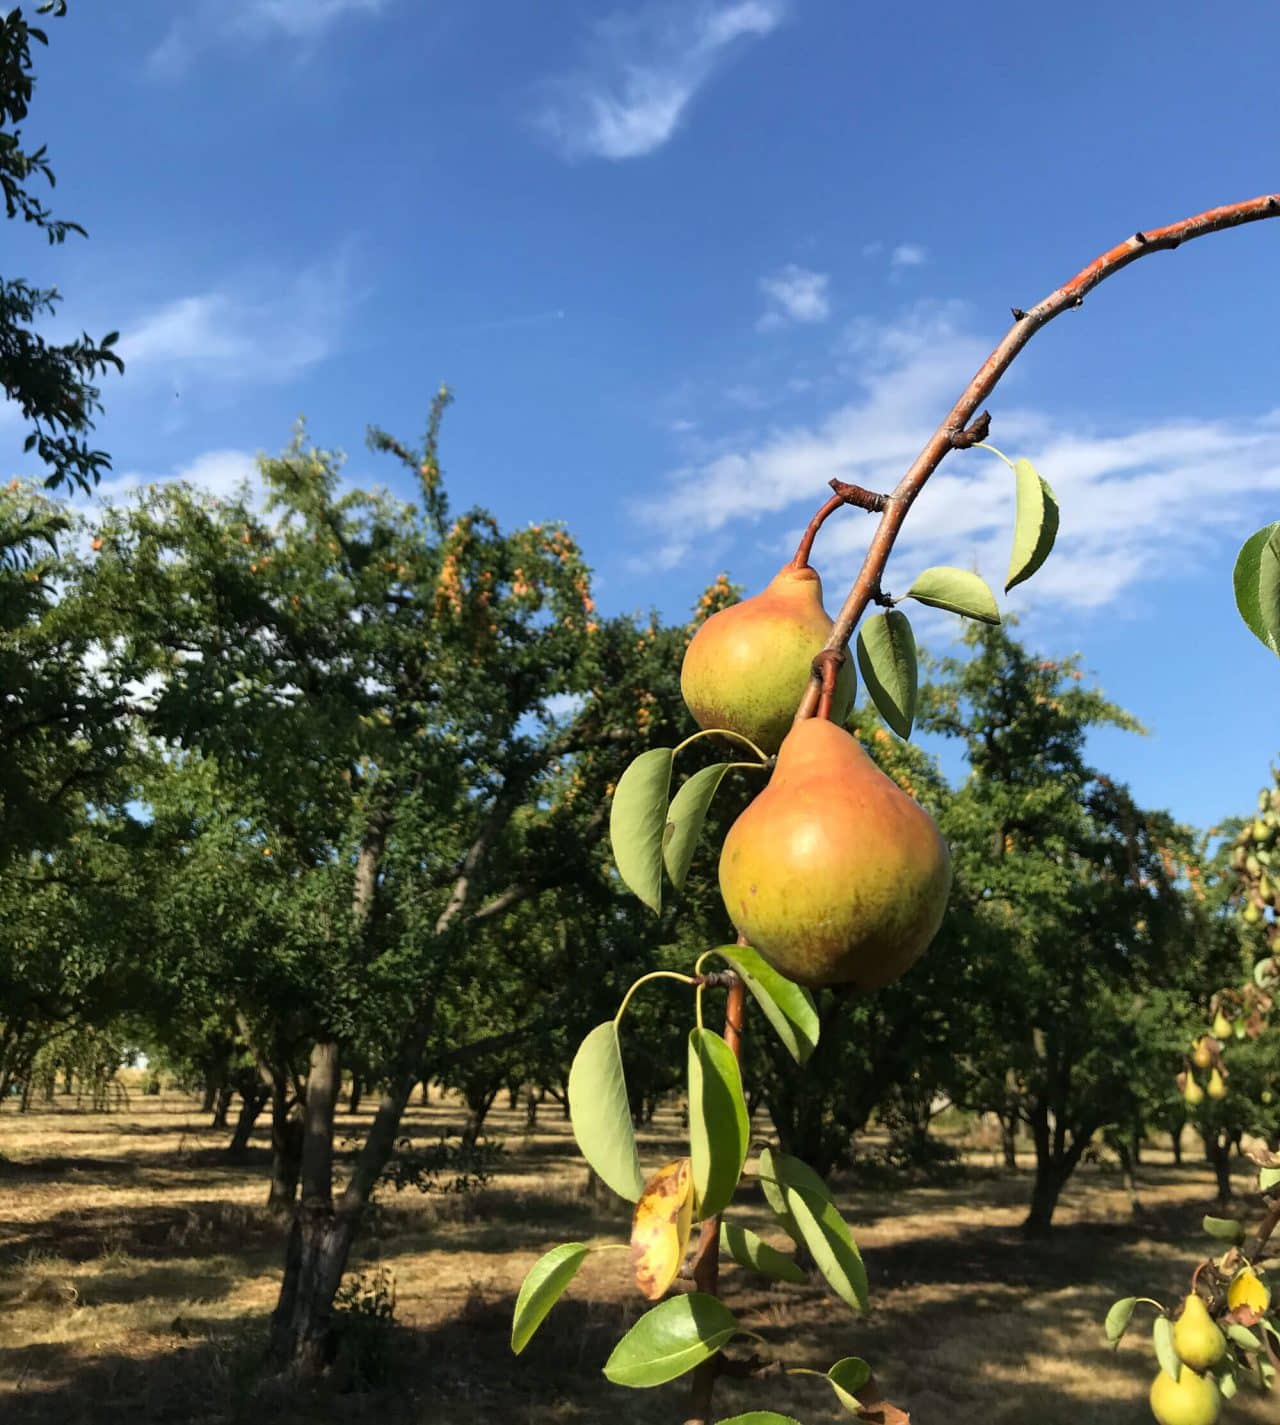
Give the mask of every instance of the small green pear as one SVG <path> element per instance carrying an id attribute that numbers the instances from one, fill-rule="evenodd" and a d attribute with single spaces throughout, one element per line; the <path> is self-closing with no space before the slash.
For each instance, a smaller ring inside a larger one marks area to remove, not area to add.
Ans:
<path id="1" fill-rule="evenodd" d="M 1192 1062 L 1196 1068 L 1203 1070 L 1209 1068 L 1212 1062 L 1212 1050 L 1206 1037 L 1202 1036 L 1194 1042 L 1191 1056 Z"/>
<path id="2" fill-rule="evenodd" d="M 1226 1084 L 1218 1068 L 1215 1066 L 1211 1071 L 1206 1088 L 1206 1092 L 1209 1098 L 1218 1101 L 1225 1099 L 1228 1092 Z"/>
<path id="3" fill-rule="evenodd" d="M 1255 925 L 1261 921 L 1262 917 L 1262 911 L 1256 903 L 1249 901 L 1244 907 L 1242 911 L 1242 917 L 1245 923 L 1251 925 Z"/>
<path id="4" fill-rule="evenodd" d="M 713 615 L 698 629 L 685 654 L 681 671 L 681 692 L 692 716 L 702 729 L 724 728 L 745 736 L 770 755 L 776 753 L 791 727 L 796 710 L 812 674 L 812 658 L 822 650 L 833 625 L 823 606 L 820 575 L 806 564 L 782 568 L 760 593 Z M 838 671 L 831 718 L 842 724 L 852 707 L 857 677 L 848 656 Z"/>
<path id="5" fill-rule="evenodd" d="M 1211 1032 L 1215 1038 L 1221 1041 L 1229 1040 L 1232 1035 L 1232 1023 L 1224 1014 L 1220 1008 L 1216 1014 L 1212 1025 Z"/>
<path id="6" fill-rule="evenodd" d="M 1186 1296 L 1182 1311 L 1173 1326 L 1173 1343 L 1178 1355 L 1185 1365 L 1197 1371 L 1205 1371 L 1218 1364 L 1227 1353 L 1227 1339 L 1212 1317 L 1202 1297 L 1197 1292 Z"/>
<path id="7" fill-rule="evenodd" d="M 1163 1369 L 1153 1382 L 1149 1396 L 1151 1410 L 1159 1425 L 1216 1425 L 1221 1412 L 1221 1396 L 1213 1377 L 1199 1375 L 1193 1369 L 1183 1368 L 1176 1382 Z"/>
<path id="8" fill-rule="evenodd" d="M 1187 1074 L 1183 1093 L 1184 1100 L 1189 1107 L 1197 1107 L 1204 1102 L 1204 1090 L 1192 1074 Z"/>

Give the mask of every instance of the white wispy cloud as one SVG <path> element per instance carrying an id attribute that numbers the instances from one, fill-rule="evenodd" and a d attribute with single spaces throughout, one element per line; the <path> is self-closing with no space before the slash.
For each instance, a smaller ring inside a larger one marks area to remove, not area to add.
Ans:
<path id="1" fill-rule="evenodd" d="M 890 255 L 890 265 L 896 268 L 921 266 L 928 261 L 928 251 L 923 245 L 916 243 L 900 243 L 894 247 Z"/>
<path id="2" fill-rule="evenodd" d="M 123 326 L 119 350 L 131 377 L 184 382 L 286 382 L 327 358 L 336 348 L 353 297 L 345 257 L 306 267 L 288 281 L 261 275 L 219 285 L 205 291 L 173 298 Z"/>
<path id="3" fill-rule="evenodd" d="M 781 23 L 785 12 L 785 0 L 704 0 L 700 3 L 663 3 L 612 14 L 594 23 L 588 45 L 589 61 L 579 70 L 551 81 L 547 87 L 548 98 L 536 115 L 536 123 L 566 157 L 634 158 L 653 152 L 671 139 L 693 99 L 740 40 L 767 35 Z"/>
<path id="4" fill-rule="evenodd" d="M 164 36 L 148 55 L 147 66 L 151 73 L 161 79 L 179 79 L 201 51 L 239 37 L 262 38 L 279 35 L 307 45 L 316 41 L 341 20 L 354 16 L 374 16 L 386 9 L 389 0 L 209 0 L 190 6 L 175 18 Z"/>
<path id="5" fill-rule="evenodd" d="M 1055 553 L 1034 579 L 1009 595 L 1010 606 L 1094 610 L 1134 596 L 1149 579 L 1189 575 L 1236 543 L 1273 509 L 1280 486 L 1280 408 L 1248 420 L 1177 419 L 1118 430 L 1081 430 L 1046 411 L 1003 404 L 997 406 L 998 445 L 1033 462 L 1055 489 L 1062 512 Z M 834 476 L 879 490 L 892 488 L 986 354 L 956 305 L 921 304 L 891 323 L 858 322 L 847 335 L 847 372 L 859 393 L 817 424 L 778 429 L 755 442 L 672 472 L 640 513 L 663 537 L 664 556 L 677 559 L 701 538 L 725 538 L 769 516 L 790 516 L 795 525 L 777 549 L 788 547 Z M 1009 470 L 990 453 L 976 451 L 951 454 L 910 513 L 888 572 L 886 587 L 898 593 L 919 569 L 935 562 L 977 568 L 996 589 L 1002 586 L 1008 560 L 1015 494 Z M 822 562 L 855 563 L 865 549 L 872 522 L 853 515 L 829 522 L 822 535 Z"/>
<path id="6" fill-rule="evenodd" d="M 773 330 L 791 323 L 811 324 L 825 322 L 830 314 L 829 275 L 806 269 L 795 264 L 788 264 L 777 272 L 760 279 L 759 286 L 766 300 L 766 310 L 757 321 L 757 329 L 763 331 Z"/>
<path id="7" fill-rule="evenodd" d="M 179 481 L 189 483 L 218 498 L 226 498 L 236 493 L 247 482 L 251 490 L 260 487 L 257 458 L 253 453 L 241 449 L 227 448 L 207 451 L 163 475 L 129 471 L 113 474 L 100 482 L 89 502 L 112 502 L 153 484 Z"/>

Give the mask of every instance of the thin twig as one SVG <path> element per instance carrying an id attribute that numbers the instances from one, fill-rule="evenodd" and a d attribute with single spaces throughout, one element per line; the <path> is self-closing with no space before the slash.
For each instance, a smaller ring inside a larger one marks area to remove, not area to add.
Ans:
<path id="1" fill-rule="evenodd" d="M 833 651 L 845 648 L 858 621 L 876 590 L 909 508 L 950 449 L 972 444 L 986 435 L 981 426 L 969 425 L 1014 359 L 1037 331 L 1063 312 L 1081 306 L 1087 293 L 1134 261 L 1160 250 L 1174 250 L 1184 242 L 1251 222 L 1280 216 L 1280 195 L 1272 194 L 1234 204 L 1218 207 L 1161 228 L 1139 231 L 1101 255 L 1031 309 L 1014 309 L 1015 323 L 988 357 L 892 493 L 888 497 L 860 571 L 842 607 L 825 646 Z M 811 679 L 797 713 L 797 720 L 814 715 L 821 691 L 817 678 Z"/>

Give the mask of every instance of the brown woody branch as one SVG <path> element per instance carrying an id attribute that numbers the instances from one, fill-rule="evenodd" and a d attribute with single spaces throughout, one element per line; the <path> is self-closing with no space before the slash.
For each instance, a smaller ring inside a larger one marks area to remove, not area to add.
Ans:
<path id="1" fill-rule="evenodd" d="M 884 570 L 909 508 L 948 452 L 974 443 L 986 432 L 981 419 L 970 424 L 1009 366 L 1036 332 L 1064 311 L 1081 306 L 1087 293 L 1134 261 L 1158 251 L 1176 249 L 1184 242 L 1251 222 L 1280 216 L 1280 194 L 1268 194 L 1246 201 L 1215 208 L 1161 228 L 1140 231 L 1108 250 L 1029 310 L 1013 309 L 1014 323 L 996 348 L 992 351 L 892 493 L 885 498 L 884 507 L 860 571 L 836 619 L 825 648 L 834 652 L 845 648 L 858 621 L 878 589 Z M 809 718 L 816 711 L 821 691 L 819 682 L 812 678 L 797 713 L 797 719 Z"/>

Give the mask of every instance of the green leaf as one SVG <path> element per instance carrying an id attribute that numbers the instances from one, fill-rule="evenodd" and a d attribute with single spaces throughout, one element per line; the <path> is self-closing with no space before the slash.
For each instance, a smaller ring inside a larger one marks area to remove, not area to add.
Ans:
<path id="1" fill-rule="evenodd" d="M 745 946 L 722 946 L 717 951 L 740 976 L 784 1046 L 797 1062 L 803 1064 L 816 1047 L 819 1036 L 819 1019 L 811 993 L 782 975 L 765 961 L 755 950 Z"/>
<path id="2" fill-rule="evenodd" d="M 1244 1326 L 1236 1323 L 1230 1323 L 1225 1328 L 1226 1333 L 1230 1340 L 1249 1351 L 1256 1351 L 1262 1349 L 1262 1341 L 1255 1333 Z"/>
<path id="3" fill-rule="evenodd" d="M 644 1314 L 617 1344 L 604 1368 L 605 1376 L 615 1384 L 636 1388 L 649 1388 L 677 1378 L 719 1351 L 738 1330 L 735 1318 L 719 1299 L 700 1292 L 670 1298 Z"/>
<path id="4" fill-rule="evenodd" d="M 1137 1304 L 1137 1297 L 1130 1297 L 1116 1301 L 1107 1314 L 1104 1327 L 1106 1339 L 1111 1345 L 1116 1346 L 1127 1330 Z"/>
<path id="5" fill-rule="evenodd" d="M 526 1275 L 519 1292 L 513 1315 L 511 1338 L 511 1348 L 514 1354 L 520 1354 L 579 1269 L 591 1248 L 582 1243 L 568 1243 L 555 1247 L 539 1259 Z"/>
<path id="6" fill-rule="evenodd" d="M 924 571 L 915 579 L 905 595 L 927 605 L 944 609 L 981 622 L 998 625 L 1001 621 L 995 599 L 988 585 L 975 573 L 954 568 L 938 566 Z"/>
<path id="7" fill-rule="evenodd" d="M 1280 1183 L 1280 1167 L 1265 1167 L 1260 1169 L 1259 1180 L 1259 1191 L 1267 1192 Z"/>
<path id="8" fill-rule="evenodd" d="M 790 1234 L 806 1247 L 833 1291 L 850 1306 L 864 1311 L 868 1310 L 868 1288 L 866 1272 L 851 1232 L 836 1208 L 829 1188 L 819 1175 L 798 1159 L 764 1150 L 760 1160 L 760 1177 L 766 1198 Z"/>
<path id="9" fill-rule="evenodd" d="M 1229 1365 L 1222 1368 L 1215 1378 L 1223 1400 L 1230 1400 L 1237 1394 L 1238 1388 L 1235 1374 Z"/>
<path id="10" fill-rule="evenodd" d="M 852 1356 L 841 1359 L 831 1366 L 827 1373 L 827 1377 L 842 1405 L 851 1412 L 857 1412 L 862 1406 L 856 1395 L 871 1379 L 872 1369 L 865 1360 Z"/>
<path id="11" fill-rule="evenodd" d="M 664 832 L 663 858 L 669 878 L 678 890 L 684 885 L 709 806 L 730 764 L 719 763 L 699 770 L 686 780 L 674 796 L 667 811 Z"/>
<path id="12" fill-rule="evenodd" d="M 827 1201 L 833 1201 L 829 1189 L 821 1178 L 799 1160 L 772 1151 L 766 1147 L 759 1156 L 758 1176 L 766 1201 L 780 1224 L 797 1245 L 804 1246 L 804 1240 L 787 1204 L 782 1164 L 786 1165 L 788 1177 L 812 1193 L 825 1196 Z M 802 1174 L 808 1174 L 807 1180 Z"/>
<path id="13" fill-rule="evenodd" d="M 746 1228 L 722 1221 L 720 1231 L 720 1246 L 736 1263 L 774 1279 L 801 1285 L 808 1281 L 808 1275 L 795 1261 L 763 1241 L 758 1235 Z"/>
<path id="14" fill-rule="evenodd" d="M 667 821 L 673 750 L 657 748 L 642 753 L 630 763 L 620 778 L 613 794 L 610 821 L 610 839 L 616 866 L 622 880 L 641 901 L 656 913 L 661 909 L 663 850 Z"/>
<path id="15" fill-rule="evenodd" d="M 1280 521 L 1257 530 L 1243 545 L 1236 560 L 1233 576 L 1236 603 L 1242 618 L 1250 631 L 1274 653 L 1280 653 Z"/>
<path id="16" fill-rule="evenodd" d="M 611 1020 L 598 1025 L 582 1041 L 569 1072 L 568 1095 L 572 1128 L 581 1152 L 594 1171 L 616 1194 L 631 1202 L 639 1201 L 644 1183 L 639 1162 L 626 1086 L 617 1025 Z"/>
<path id="17" fill-rule="evenodd" d="M 787 1416 L 771 1411 L 753 1411 L 718 1421 L 716 1425 L 801 1425 L 793 1417 Z"/>
<path id="18" fill-rule="evenodd" d="M 1055 495 L 1048 484 L 1026 459 L 1017 459 L 1014 464 L 1016 487 L 1016 513 L 1014 537 L 1005 586 L 1005 593 L 1028 579 L 1042 566 L 1052 549 L 1059 526 L 1059 510 Z"/>
<path id="19" fill-rule="evenodd" d="M 1235 1219 L 1225 1219 L 1212 1216 L 1204 1216 L 1202 1223 L 1203 1230 L 1212 1237 L 1238 1245 L 1243 1243 L 1245 1236 L 1245 1229 L 1243 1223 Z"/>
<path id="20" fill-rule="evenodd" d="M 874 615 L 860 627 L 857 638 L 857 659 L 863 681 L 878 712 L 891 729 L 904 739 L 910 737 L 917 700 L 918 667 L 915 641 L 908 618 L 900 610 L 892 609 L 887 612 Z"/>
<path id="21" fill-rule="evenodd" d="M 749 1124 L 737 1058 L 719 1033 L 703 1029 L 693 1029 L 689 1038 L 688 1067 L 690 1150 L 697 1213 L 700 1220 L 715 1216 L 729 1203 L 740 1178 L 749 1142 Z"/>
<path id="22" fill-rule="evenodd" d="M 1181 1362 L 1173 1342 L 1173 1325 L 1168 1317 L 1162 1315 L 1157 1317 L 1153 1325 L 1153 1341 L 1156 1355 L 1162 1370 L 1176 1382 L 1180 1378 Z"/>

